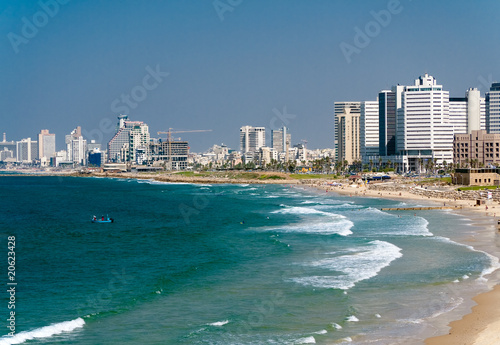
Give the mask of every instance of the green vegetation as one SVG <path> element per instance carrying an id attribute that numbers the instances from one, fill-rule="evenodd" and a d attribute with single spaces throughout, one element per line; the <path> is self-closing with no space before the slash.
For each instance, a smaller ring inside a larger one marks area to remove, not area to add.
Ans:
<path id="1" fill-rule="evenodd" d="M 440 178 L 424 178 L 418 183 L 432 183 L 451 184 L 451 177 L 444 177 Z"/>
<path id="2" fill-rule="evenodd" d="M 184 171 L 180 171 L 182 172 L 177 172 L 174 174 L 187 177 L 197 177 L 212 176 L 212 173 L 203 171 L 203 172 Z M 213 174 L 214 176 L 216 175 L 214 174 Z"/>
<path id="3" fill-rule="evenodd" d="M 337 178 L 337 175 L 325 174 L 300 174 L 294 173 L 296 174 L 289 174 L 290 178 L 297 179 L 318 179 L 322 178 L 327 179 Z"/>
<path id="4" fill-rule="evenodd" d="M 264 174 L 259 177 L 260 180 L 282 180 L 286 179 L 286 177 L 277 175 L 268 175 Z"/>
<path id="5" fill-rule="evenodd" d="M 458 191 L 475 190 L 494 190 L 498 189 L 498 186 L 471 186 L 467 187 L 462 187 L 457 189 Z"/>

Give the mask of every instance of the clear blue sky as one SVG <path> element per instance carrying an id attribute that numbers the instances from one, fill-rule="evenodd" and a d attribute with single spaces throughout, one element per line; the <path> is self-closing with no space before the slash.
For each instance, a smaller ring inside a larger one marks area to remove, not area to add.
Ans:
<path id="1" fill-rule="evenodd" d="M 379 0 L 362 1 L 350 0 L 261 0 L 107 1 L 62 1 L 57 7 L 54 0 L 36 1 L 0 0 L 0 132 L 7 132 L 7 140 L 18 140 L 29 136 L 34 138 L 41 128 L 56 132 L 58 149 L 63 148 L 65 135 L 79 124 L 89 136 L 109 141 L 119 111 L 128 110 L 129 118 L 146 122 L 152 134 L 170 127 L 178 129 L 213 129 L 213 132 L 182 134 L 182 138 L 190 141 L 192 151 L 201 152 L 217 142 L 238 149 L 239 128 L 243 125 L 276 127 L 282 124 L 274 109 L 293 115 L 286 118 L 294 143 L 307 138 L 310 148 L 333 147 L 333 106 L 335 101 L 375 100 L 379 90 L 398 84 L 408 84 L 427 71 L 455 97 L 462 97 L 469 86 L 486 90 L 485 82 L 500 80 L 500 31 L 499 26 L 500 4 L 499 0 L 481 1 Z M 347 58 L 341 49 L 343 43 L 355 48 Z M 370 41 L 355 38 L 357 27 Z M 131 94 L 128 104 L 120 98 Z M 378 25 L 373 13 L 380 13 Z"/>

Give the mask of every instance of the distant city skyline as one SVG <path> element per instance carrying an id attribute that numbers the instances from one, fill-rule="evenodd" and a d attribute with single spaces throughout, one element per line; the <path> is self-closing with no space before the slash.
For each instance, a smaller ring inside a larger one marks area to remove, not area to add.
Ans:
<path id="1" fill-rule="evenodd" d="M 29 137 L 36 141 L 41 128 L 56 134 L 56 150 L 64 149 L 64 136 L 80 125 L 84 138 L 106 144 L 116 132 L 116 118 L 120 112 L 127 114 L 131 120 L 147 122 L 152 134 L 169 129 L 213 129 L 212 132 L 181 135 L 194 152 L 203 152 L 215 144 L 223 143 L 234 149 L 239 149 L 238 129 L 244 125 L 267 127 L 266 145 L 270 145 L 270 131 L 286 126 L 293 134 L 293 145 L 306 138 L 309 148 L 334 148 L 334 101 L 374 101 L 380 91 L 398 84 L 409 85 L 414 78 L 427 72 L 437 78 L 452 97 L 464 97 L 469 88 L 476 87 L 483 93 L 499 78 L 500 68 L 497 62 L 500 47 L 490 42 L 498 42 L 497 17 L 500 7 L 497 1 L 453 1 L 432 2 L 403 0 L 367 1 L 241 1 L 220 9 L 211 2 L 151 2 L 138 4 L 133 2 L 80 3 L 63 0 L 7 1 L 0 13 L 0 57 L 3 67 L 0 104 L 3 119 L 0 133 L 7 132 L 7 140 L 17 141 Z"/>

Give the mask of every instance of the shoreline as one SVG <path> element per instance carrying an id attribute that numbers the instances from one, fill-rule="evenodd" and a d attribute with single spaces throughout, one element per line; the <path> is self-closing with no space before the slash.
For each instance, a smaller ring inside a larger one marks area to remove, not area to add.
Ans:
<path id="1" fill-rule="evenodd" d="M 497 236 L 496 225 L 496 214 L 500 214 L 500 202 L 493 201 L 487 206 L 475 206 L 474 201 L 466 199 L 454 200 L 414 194 L 403 188 L 388 191 L 377 189 L 377 185 L 364 186 L 358 185 L 354 188 L 348 185 L 338 186 L 328 185 L 326 181 L 321 179 L 316 180 L 282 179 L 271 180 L 228 178 L 209 176 L 190 177 L 171 174 L 125 173 L 58 174 L 32 174 L 6 174 L 1 176 L 64 176 L 156 180 L 162 182 L 181 183 L 252 184 L 286 184 L 315 189 L 319 192 L 331 192 L 345 196 L 420 201 L 427 205 L 446 206 L 457 207 L 449 211 L 468 217 L 474 223 L 481 223 L 471 225 L 488 230 L 488 235 L 495 240 Z M 436 330 L 435 334 L 427 335 L 427 339 L 422 339 L 422 344 L 431 345 L 476 345 L 500 343 L 500 335 L 498 331 L 500 324 L 500 273 L 497 269 L 488 276 L 491 280 L 488 285 L 488 291 L 465 296 L 460 311 L 450 312 L 445 323 L 437 321 L 430 323 Z M 475 248 L 479 243 L 471 243 L 476 250 L 481 250 L 484 248 Z M 498 253 L 492 254 L 487 254 L 498 257 Z M 485 245 L 494 246 L 493 242 Z"/>
<path id="2" fill-rule="evenodd" d="M 500 326 L 500 274 L 497 269 L 487 276 L 493 281 L 488 284 L 488 290 L 471 296 L 466 296 L 462 306 L 462 311 L 458 314 L 458 310 L 450 313 L 451 320 L 441 325 L 438 321 L 430 324 L 436 326 L 436 334 L 421 340 L 424 345 L 469 345 L 500 344 L 500 334 L 498 330 Z M 336 193 L 343 196 L 382 198 L 387 199 L 421 201 L 428 204 L 444 205 L 457 207 L 449 211 L 471 218 L 474 226 L 486 229 L 492 237 L 497 237 L 496 230 L 492 227 L 496 226 L 496 209 L 500 213 L 500 203 L 492 202 L 487 209 L 483 206 L 474 206 L 473 200 L 453 200 L 442 198 L 433 198 L 417 195 L 404 190 L 398 191 L 383 191 L 364 187 L 333 186 L 316 183 L 306 185 L 312 188 L 323 191 Z M 475 250 L 483 250 L 476 248 L 477 244 L 471 243 Z M 489 243 L 492 247 L 495 243 Z"/>

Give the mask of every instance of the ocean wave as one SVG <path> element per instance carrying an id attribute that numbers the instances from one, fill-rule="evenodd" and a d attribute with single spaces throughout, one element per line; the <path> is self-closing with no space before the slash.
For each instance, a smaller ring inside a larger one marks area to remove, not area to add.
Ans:
<path id="1" fill-rule="evenodd" d="M 348 236 L 352 234 L 351 228 L 354 226 L 353 222 L 349 220 L 345 217 L 341 215 L 332 215 L 330 219 L 326 222 L 313 222 L 309 221 L 307 222 L 278 227 L 264 228 L 263 231 L 274 231 L 286 233 L 301 233 L 308 234 L 331 235 L 335 235 Z"/>
<path id="2" fill-rule="evenodd" d="M 289 206 L 282 204 L 279 205 L 283 208 L 273 211 L 270 213 L 281 214 L 285 214 L 306 215 L 319 215 L 332 217 L 333 216 L 339 216 L 336 214 L 334 214 L 315 209 L 316 208 L 297 206 Z"/>
<path id="3" fill-rule="evenodd" d="M 477 279 L 480 280 L 488 280 L 484 276 L 488 275 L 499 269 L 500 269 L 500 262 L 499 258 L 488 253 L 484 251 L 476 249 L 472 246 L 460 243 L 454 241 L 449 238 L 440 236 L 437 236 L 433 238 L 438 241 L 444 242 L 467 248 L 471 251 L 481 253 L 488 257 L 490 261 L 490 265 L 484 268 L 481 273 Z"/>
<path id="4" fill-rule="evenodd" d="M 311 276 L 292 278 L 291 280 L 300 284 L 313 286 L 321 288 L 332 288 L 346 290 L 354 287 L 357 282 L 371 278 L 377 275 L 383 268 L 388 266 L 396 259 L 402 257 L 401 251 L 402 249 L 388 242 L 377 240 L 369 242 L 368 246 L 362 247 L 355 253 L 318 260 L 307 264 L 307 266 L 320 268 L 342 273 L 340 275 L 330 276 Z"/>
<path id="5" fill-rule="evenodd" d="M 47 338 L 63 333 L 70 332 L 76 329 L 80 328 L 84 326 L 85 322 L 82 318 L 78 318 L 74 320 L 62 322 L 39 328 L 35 329 L 31 331 L 25 331 L 18 333 L 13 336 L 5 336 L 0 339 L 0 345 L 22 344 L 27 341 L 34 339 L 43 338 Z"/>
<path id="6" fill-rule="evenodd" d="M 295 343 L 296 344 L 316 344 L 316 341 L 314 337 L 313 336 L 309 336 L 309 337 L 302 338 L 297 340 Z"/>
<path id="7" fill-rule="evenodd" d="M 346 316 L 346 321 L 349 322 L 359 322 L 359 320 L 356 316 L 352 315 L 347 317 Z"/>
<path id="8" fill-rule="evenodd" d="M 229 323 L 229 320 L 223 320 L 225 321 L 220 321 L 212 323 L 207 324 L 207 325 L 212 326 L 220 327 L 225 325 Z"/>

